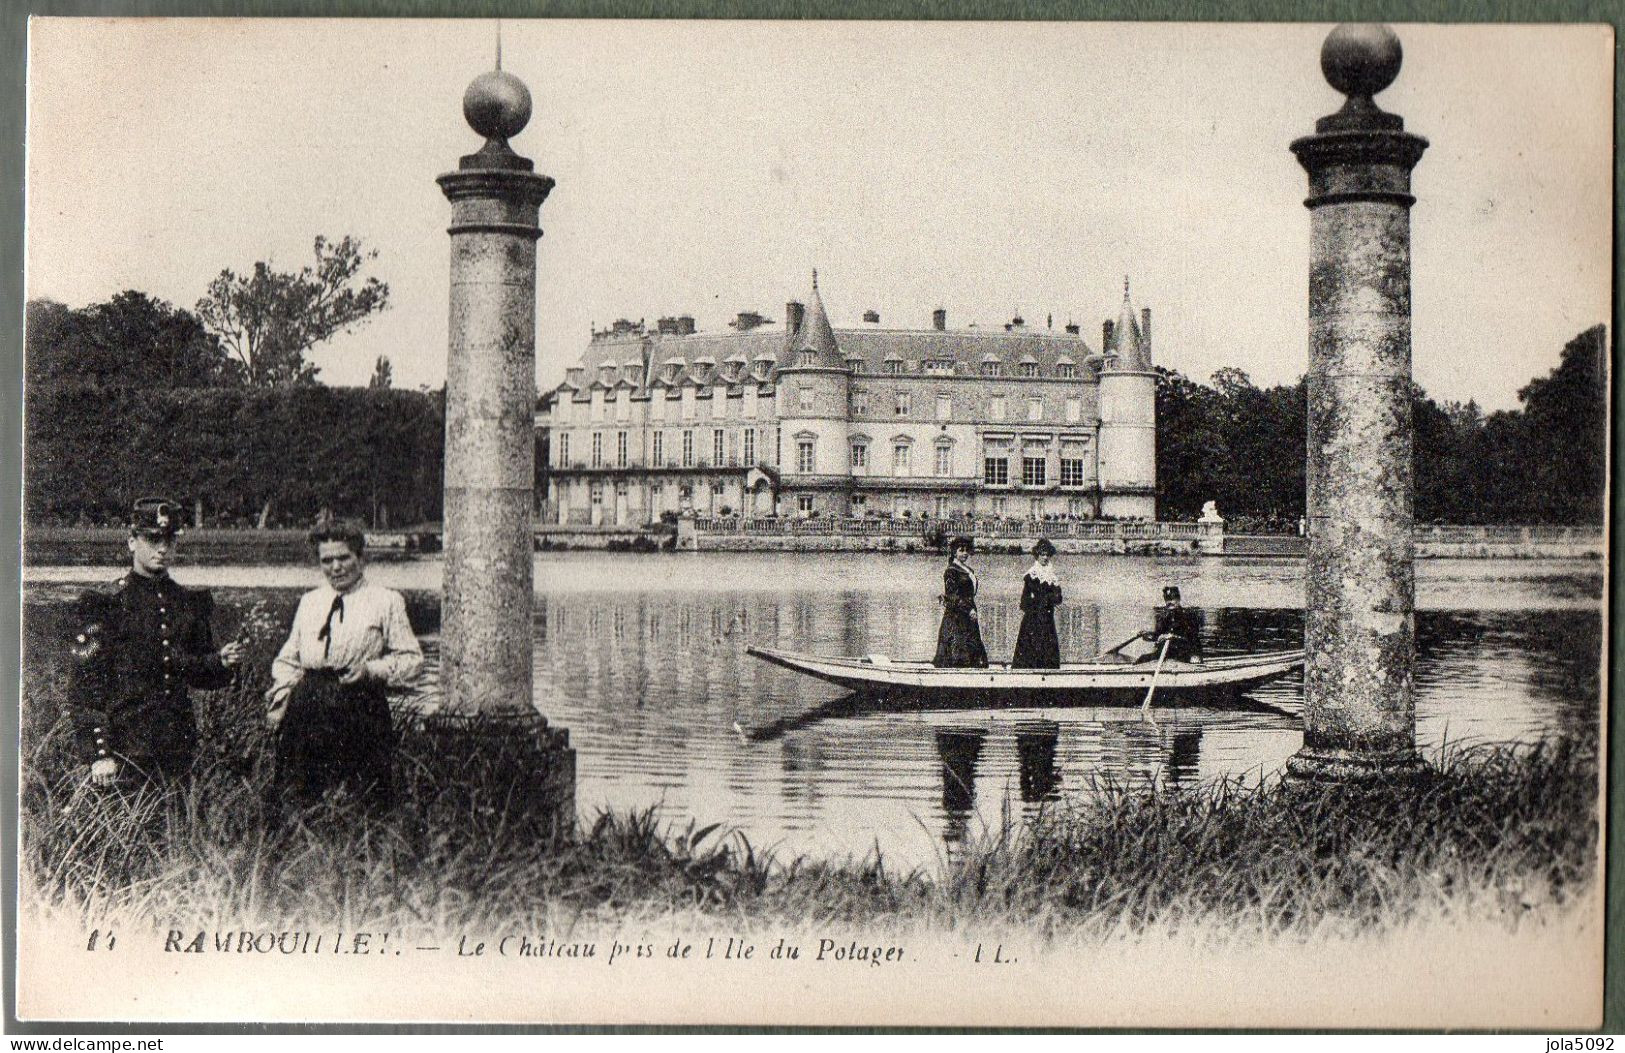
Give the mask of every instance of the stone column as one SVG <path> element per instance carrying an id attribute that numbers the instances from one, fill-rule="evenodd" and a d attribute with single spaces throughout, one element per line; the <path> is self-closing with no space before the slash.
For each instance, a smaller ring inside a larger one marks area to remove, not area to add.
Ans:
<path id="1" fill-rule="evenodd" d="M 460 160 L 459 169 L 436 180 L 452 205 L 444 503 L 445 556 L 441 677 L 448 708 L 456 713 L 535 714 L 532 669 L 534 426 L 535 388 L 535 266 L 539 208 L 553 186 L 553 179 L 533 173 L 533 162 L 514 153 L 506 142 L 527 124 L 532 106 L 527 88 L 514 76 L 497 70 L 475 78 L 463 98 L 464 114 L 470 126 L 488 140 L 481 150 Z"/>
<path id="2" fill-rule="evenodd" d="M 1320 61 L 1328 83 L 1349 97 L 1340 112 L 1318 120 L 1316 133 L 1290 145 L 1309 176 L 1311 221 L 1307 466 L 1308 537 L 1304 746 L 1288 765 L 1289 775 L 1306 779 L 1351 780 L 1405 776 L 1421 766 L 1415 749 L 1413 511 L 1410 296 L 1410 173 L 1428 142 L 1404 131 L 1402 118 L 1378 110 L 1371 97 L 1391 84 L 1401 68 L 1401 42 L 1385 25 L 1343 25 L 1327 36 Z"/>

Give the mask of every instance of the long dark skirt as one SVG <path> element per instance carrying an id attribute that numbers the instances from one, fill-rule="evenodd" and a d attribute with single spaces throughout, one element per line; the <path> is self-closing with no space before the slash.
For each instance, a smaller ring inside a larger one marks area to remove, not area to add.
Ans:
<path id="1" fill-rule="evenodd" d="M 1023 617 L 1019 630 L 1014 655 L 1011 664 L 1013 668 L 1050 669 L 1060 668 L 1060 653 L 1058 637 L 1052 608 L 1045 609 L 1028 611 Z"/>
<path id="2" fill-rule="evenodd" d="M 977 620 L 971 616 L 970 609 L 963 610 L 950 607 L 945 611 L 939 630 L 939 639 L 933 665 L 940 667 L 987 667 L 988 660 Z"/>
<path id="3" fill-rule="evenodd" d="M 279 786 L 302 800 L 315 799 L 344 784 L 373 803 L 388 804 L 392 798 L 391 762 L 394 746 L 394 734 L 388 699 L 381 685 L 373 683 L 342 685 L 333 672 L 309 670 L 292 691 L 276 745 L 276 780 Z"/>

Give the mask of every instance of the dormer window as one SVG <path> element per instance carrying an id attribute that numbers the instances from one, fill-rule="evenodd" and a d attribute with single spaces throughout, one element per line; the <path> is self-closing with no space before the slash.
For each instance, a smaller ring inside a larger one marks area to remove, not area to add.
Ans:
<path id="1" fill-rule="evenodd" d="M 810 348 L 804 349 L 799 353 L 799 364 L 803 366 L 815 366 L 817 363 L 817 354 L 816 350 Z"/>
<path id="2" fill-rule="evenodd" d="M 938 375 L 950 375 L 953 371 L 953 364 L 951 360 L 947 359 L 932 359 L 925 363 L 926 371 L 931 374 Z"/>
<path id="3" fill-rule="evenodd" d="M 1024 362 L 1020 364 L 1021 376 L 1025 378 L 1036 378 L 1039 373 L 1039 368 L 1037 362 Z"/>
<path id="4" fill-rule="evenodd" d="M 989 377 L 997 377 L 1001 375 L 1002 371 L 1002 366 L 1000 361 L 996 359 L 985 360 L 981 363 L 980 370 L 982 376 Z"/>
<path id="5" fill-rule="evenodd" d="M 1067 362 L 1062 362 L 1057 365 L 1056 370 L 1058 377 L 1064 379 L 1073 379 L 1077 376 L 1075 363 Z"/>
<path id="6" fill-rule="evenodd" d="M 862 372 L 863 360 L 860 358 L 847 358 L 846 363 L 847 369 L 853 373 Z"/>
<path id="7" fill-rule="evenodd" d="M 904 360 L 897 358 L 888 358 L 885 362 L 885 370 L 888 375 L 901 375 L 904 371 Z"/>

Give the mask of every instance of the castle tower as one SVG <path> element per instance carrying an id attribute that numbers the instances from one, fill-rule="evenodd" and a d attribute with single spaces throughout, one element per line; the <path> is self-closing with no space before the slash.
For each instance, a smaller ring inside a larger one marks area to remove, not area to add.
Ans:
<path id="1" fill-rule="evenodd" d="M 850 373 L 842 359 L 819 292 L 816 269 L 812 276 L 812 292 L 796 331 L 789 336 L 786 364 L 780 369 L 777 383 L 781 453 L 781 494 L 787 514 L 826 513 L 845 515 L 850 476 L 848 437 Z"/>
<path id="2" fill-rule="evenodd" d="M 1155 373 L 1152 369 L 1149 308 L 1137 320 L 1130 298 L 1127 276 L 1119 319 L 1111 329 L 1112 346 L 1101 349 L 1107 356 L 1099 381 L 1100 429 L 1098 447 L 1098 470 L 1102 516 L 1123 519 L 1155 519 L 1156 454 Z"/>

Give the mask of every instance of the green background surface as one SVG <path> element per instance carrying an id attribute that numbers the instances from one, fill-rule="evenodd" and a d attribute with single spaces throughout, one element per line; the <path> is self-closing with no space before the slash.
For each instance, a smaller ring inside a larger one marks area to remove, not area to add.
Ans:
<path id="1" fill-rule="evenodd" d="M 26 41 L 28 16 L 491 17 L 1023 20 L 1141 21 L 1442 22 L 1589 22 L 1615 25 L 1615 186 L 1619 184 L 1619 23 L 1625 4 L 1579 0 L 1506 0 L 1502 2 L 1371 0 L 1184 2 L 1177 0 L 987 0 L 928 3 L 911 0 L 569 0 L 525 3 L 508 0 L 245 0 L 238 2 L 187 0 L 0 0 L 0 253 L 0 558 L 0 588 L 8 598 L 0 604 L 0 696 L 18 699 L 20 576 L 21 412 Z M 1617 815 L 1625 806 L 1625 744 L 1612 718 L 1607 731 L 1609 788 L 1606 1005 L 1603 1032 L 1625 1032 L 1625 895 L 1620 872 L 1625 856 L 1625 838 Z M 258 1027 L 250 1025 L 131 1027 L 114 1024 L 32 1025 L 15 1021 L 15 970 L 5 972 L 5 1031 L 15 1034 L 167 1033 L 465 1031 L 583 1030 L 578 1028 Z M 7 905 L 15 903 L 17 855 L 15 833 L 17 708 L 9 702 L 0 708 L 0 731 L 4 744 L 4 861 Z M 15 963 L 15 912 L 4 911 L 5 963 Z M 1611 580 L 1607 599 L 1610 625 L 1618 625 L 1620 612 Z M 1614 274 L 1618 274 L 1619 201 L 1615 197 Z M 1617 637 L 1610 640 L 1610 672 L 1625 651 Z M 1619 293 L 1616 280 L 1610 330 L 1617 333 Z M 1614 465 L 1625 450 L 1616 428 L 1613 438 Z M 1621 400 L 1616 367 L 1613 385 L 1614 406 Z M 1610 715 L 1618 692 L 1609 676 Z M 1304 113 L 1306 132 L 1318 114 Z M 657 1032 L 667 1029 L 626 1028 L 615 1030 Z"/>

